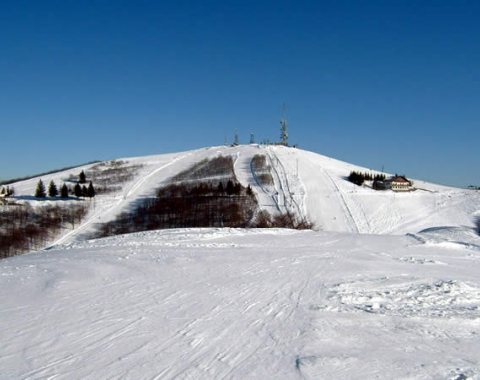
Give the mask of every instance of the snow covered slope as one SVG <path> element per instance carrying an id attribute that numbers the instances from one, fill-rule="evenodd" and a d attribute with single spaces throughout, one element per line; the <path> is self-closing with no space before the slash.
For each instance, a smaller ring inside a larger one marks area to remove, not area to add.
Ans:
<path id="1" fill-rule="evenodd" d="M 430 227 L 471 225 L 473 215 L 480 212 L 480 192 L 446 187 L 415 181 L 415 185 L 421 189 L 410 193 L 395 193 L 391 191 L 375 191 L 369 188 L 356 186 L 344 179 L 353 170 L 368 170 L 363 168 L 303 150 L 278 146 L 243 145 L 235 147 L 214 147 L 173 154 L 121 159 L 133 165 L 142 165 L 141 169 L 116 192 L 96 197 L 95 206 L 84 223 L 73 231 L 66 231 L 56 243 L 63 243 L 77 239 L 86 232 L 90 232 L 95 224 L 109 221 L 140 198 L 153 194 L 156 188 L 166 183 L 174 175 L 190 167 L 201 160 L 219 155 L 232 155 L 235 159 L 235 173 L 241 184 L 252 186 L 262 208 L 272 213 L 287 211 L 315 223 L 317 229 L 329 231 L 392 234 L 414 233 Z M 267 188 L 258 183 L 251 169 L 251 160 L 256 154 L 265 155 L 271 168 L 274 185 Z M 31 198 L 38 178 L 13 184 L 17 195 L 33 204 L 39 203 Z M 91 165 L 43 177 L 45 184 L 54 179 L 58 185 L 70 175 L 77 175 L 80 170 L 87 170 Z"/>
<path id="2" fill-rule="evenodd" d="M 45 251 L 0 260 L 0 378 L 7 379 L 300 379 L 480 379 L 480 238 L 467 228 L 427 230 L 414 236 L 396 236 L 285 230 L 238 230 L 220 229 L 168 230 L 124 235 L 93 241 L 79 242 Z"/>
<path id="3" fill-rule="evenodd" d="M 365 169 L 307 151 L 284 147 L 251 145 L 234 147 L 215 147 L 173 154 L 122 159 L 139 169 L 117 191 L 97 196 L 84 223 L 72 230 L 66 229 L 50 249 L 0 260 L 0 379 L 81 379 L 115 378 L 138 379 L 294 379 L 303 378 L 480 379 L 480 278 L 480 239 L 471 229 L 472 217 L 480 213 L 480 192 L 451 188 L 415 181 L 418 191 L 402 194 L 355 186 L 344 179 L 350 171 Z M 314 222 L 320 231 L 209 229 L 181 229 L 139 233 L 96 240 L 83 239 L 98 223 L 107 222 L 167 182 L 173 176 L 202 160 L 220 155 L 232 155 L 237 179 L 255 190 L 261 207 L 272 213 L 287 211 Z M 271 168 L 272 185 L 260 185 L 249 164 L 256 154 L 264 155 Z M 38 178 L 14 184 L 18 200 L 37 206 L 62 200 L 37 201 L 32 196 Z M 42 177 L 44 183 L 54 180 L 59 184 L 88 166 Z"/>

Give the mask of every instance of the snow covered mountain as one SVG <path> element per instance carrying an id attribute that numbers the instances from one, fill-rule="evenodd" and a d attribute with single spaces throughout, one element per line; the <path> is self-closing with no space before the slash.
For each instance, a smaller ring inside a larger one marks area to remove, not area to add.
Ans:
<path id="1" fill-rule="evenodd" d="M 480 279 L 480 238 L 471 226 L 473 216 L 480 212 L 480 193 L 415 181 L 416 192 L 397 193 L 356 186 L 344 179 L 350 171 L 366 169 L 298 149 L 275 146 L 246 146 L 209 148 L 175 154 L 133 158 L 86 166 L 42 177 L 44 183 L 68 181 L 82 170 L 96 175 L 95 182 L 109 187 L 110 192 L 99 193 L 83 223 L 67 230 L 47 249 L 0 260 L 0 379 L 97 379 L 101 378 L 158 379 L 480 379 Z M 203 160 L 220 155 L 233 157 L 235 176 L 244 185 L 251 185 L 261 208 L 272 213 L 288 211 L 313 221 L 320 231 L 301 231 L 282 229 L 185 228 L 120 235 L 88 241 L 83 237 L 99 223 L 108 222 L 183 171 Z M 35 200 L 32 196 L 38 178 L 14 184 L 17 200 L 37 206 L 51 202 L 76 202 Z M 268 182 L 252 171 L 252 158 L 262 154 L 270 174 Z"/>
<path id="2" fill-rule="evenodd" d="M 113 192 L 96 197 L 95 207 L 81 226 L 72 231 L 66 231 L 56 243 L 67 243 L 92 230 L 95 224 L 108 222 L 139 199 L 153 194 L 158 187 L 165 184 L 175 175 L 191 167 L 202 160 L 219 156 L 233 156 L 235 175 L 242 185 L 252 187 L 261 207 L 273 214 L 287 211 L 301 219 L 305 218 L 314 224 L 317 230 L 382 234 L 397 234 L 414 233 L 427 228 L 442 226 L 470 226 L 474 215 L 480 212 L 480 193 L 476 191 L 446 187 L 415 180 L 416 192 L 396 193 L 392 191 L 376 191 L 368 187 L 359 187 L 345 180 L 351 170 L 369 171 L 370 170 L 300 149 L 277 146 L 242 145 L 234 147 L 213 147 L 172 154 L 120 159 L 124 164 L 136 167 L 136 171 Z M 261 185 L 252 171 L 252 158 L 257 155 L 265 156 L 273 181 L 271 185 Z M 38 178 L 28 180 L 14 184 L 17 195 L 33 204 L 37 202 L 32 197 Z M 70 176 L 76 176 L 80 170 L 88 170 L 99 164 L 93 164 L 42 177 L 45 184 L 52 180 L 60 183 Z"/>

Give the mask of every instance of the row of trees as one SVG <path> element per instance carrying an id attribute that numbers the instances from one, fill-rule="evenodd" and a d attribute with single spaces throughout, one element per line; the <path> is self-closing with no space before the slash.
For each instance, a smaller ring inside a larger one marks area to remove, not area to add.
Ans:
<path id="1" fill-rule="evenodd" d="M 381 181 L 385 181 L 386 177 L 385 174 L 374 174 L 366 172 L 355 171 L 351 171 L 348 177 L 348 180 L 353 183 L 359 186 L 360 186 L 366 181 L 375 181 L 373 182 Z"/>
<path id="2" fill-rule="evenodd" d="M 54 198 L 60 195 L 60 198 L 68 198 L 72 194 L 78 197 L 85 197 L 92 198 L 96 195 L 95 188 L 90 180 L 88 187 L 79 183 L 78 183 L 72 188 L 70 188 L 64 183 L 59 190 L 53 180 L 49 183 L 47 191 L 42 180 L 40 179 L 37 184 L 34 195 L 37 198 L 46 198 L 48 193 L 48 197 Z"/>
<path id="3" fill-rule="evenodd" d="M 243 228 L 247 227 L 262 228 L 270 228 L 277 227 L 303 229 L 310 229 L 314 226 L 306 221 L 300 221 L 290 214 L 272 215 L 265 211 L 258 212 L 258 204 L 255 196 L 250 186 L 244 187 L 240 184 L 229 179 L 226 183 L 221 181 L 217 183 L 208 182 L 182 183 L 171 184 L 158 190 L 156 197 L 145 200 L 130 211 L 122 213 L 116 220 L 100 226 L 97 237 L 107 236 L 149 230 L 172 228 L 197 227 L 230 227 Z"/>
<path id="4" fill-rule="evenodd" d="M 258 206 L 251 187 L 244 187 L 240 184 L 231 180 L 226 181 L 217 183 L 207 182 L 185 183 L 172 184 L 159 189 L 155 198 L 146 199 L 129 212 L 122 213 L 116 220 L 100 226 L 99 236 L 107 236 L 140 231 L 171 228 L 194 227 L 248 227 Z"/>
<path id="5" fill-rule="evenodd" d="M 13 187 L 7 186 L 6 187 L 2 186 L 0 189 L 0 195 L 7 197 L 13 196 L 15 192 Z"/>
<path id="6" fill-rule="evenodd" d="M 19 205 L 5 207 L 0 214 L 0 258 L 10 257 L 20 253 L 42 248 L 57 235 L 62 228 L 75 228 L 75 225 L 79 223 L 88 210 L 88 206 L 82 203 L 64 207 L 57 205 L 46 205 L 34 208 L 28 205 L 18 206 Z"/>

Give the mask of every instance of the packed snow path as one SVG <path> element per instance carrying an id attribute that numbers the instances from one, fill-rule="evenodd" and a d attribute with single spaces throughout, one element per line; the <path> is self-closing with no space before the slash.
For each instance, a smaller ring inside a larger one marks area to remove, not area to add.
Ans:
<path id="1" fill-rule="evenodd" d="M 126 235 L 69 245 L 0 261 L 0 379 L 88 379 L 111 378 L 146 379 L 295 379 L 342 378 L 477 379 L 480 375 L 480 281 L 480 240 L 471 229 L 432 229 L 412 237 L 378 236 L 304 231 L 205 229 L 173 230 Z"/>

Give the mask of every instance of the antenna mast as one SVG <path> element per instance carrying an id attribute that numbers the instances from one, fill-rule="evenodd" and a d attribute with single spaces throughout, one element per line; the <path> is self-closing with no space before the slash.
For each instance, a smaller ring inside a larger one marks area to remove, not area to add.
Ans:
<path id="1" fill-rule="evenodd" d="M 280 143 L 281 145 L 288 146 L 288 123 L 286 113 L 287 113 L 287 109 L 286 104 L 283 104 L 282 111 L 282 116 L 280 122 L 281 130 L 280 139 L 281 137 Z"/>

